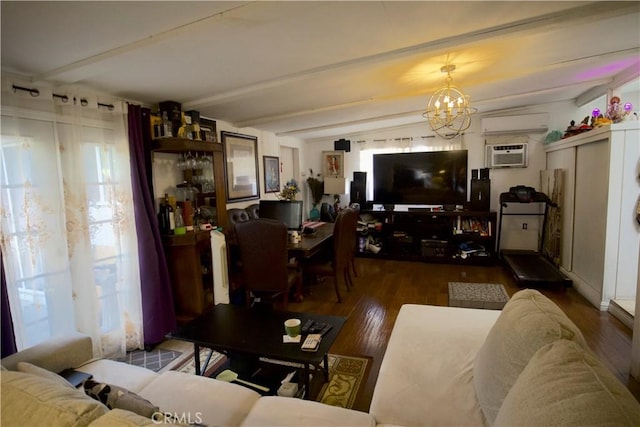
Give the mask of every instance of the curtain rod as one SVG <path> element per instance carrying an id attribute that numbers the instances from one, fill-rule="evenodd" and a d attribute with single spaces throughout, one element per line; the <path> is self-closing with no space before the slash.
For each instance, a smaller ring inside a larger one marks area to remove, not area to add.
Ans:
<path id="1" fill-rule="evenodd" d="M 35 88 L 28 88 L 20 86 L 13 84 L 12 88 L 15 94 L 18 90 L 27 92 L 33 97 L 37 97 L 40 95 L 40 91 Z M 67 103 L 69 101 L 69 97 L 67 95 L 63 95 L 52 93 L 52 97 L 61 99 L 63 103 Z M 106 108 L 110 111 L 113 111 L 115 107 L 113 104 L 108 104 L 97 102 L 98 107 Z M 80 98 L 80 103 L 83 107 L 88 105 L 88 100 L 84 98 Z M 74 103 L 77 101 L 75 97 L 73 97 Z"/>

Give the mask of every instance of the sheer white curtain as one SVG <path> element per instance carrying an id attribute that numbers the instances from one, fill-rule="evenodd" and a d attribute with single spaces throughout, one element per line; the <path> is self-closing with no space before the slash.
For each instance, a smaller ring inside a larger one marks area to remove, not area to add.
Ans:
<path id="1" fill-rule="evenodd" d="M 3 80 L 0 156 L 0 220 L 1 242 L 7 277 L 7 285 L 18 350 L 50 338 L 77 331 L 89 334 L 93 339 L 95 353 L 103 355 L 123 354 L 124 349 L 142 347 L 142 313 L 136 232 L 134 222 L 125 110 L 120 102 L 110 102 L 83 94 L 39 88 L 39 93 L 12 89 L 12 83 Z"/>
<path id="2" fill-rule="evenodd" d="M 360 171 L 366 171 L 368 177 L 373 177 L 373 154 L 385 154 L 409 152 L 444 151 L 445 150 L 458 150 L 462 149 L 462 142 L 457 140 L 443 140 L 438 138 L 412 137 L 396 138 L 367 141 L 362 142 L 360 148 Z M 367 189 L 366 187 L 367 200 L 373 200 L 373 179 L 367 179 Z"/>

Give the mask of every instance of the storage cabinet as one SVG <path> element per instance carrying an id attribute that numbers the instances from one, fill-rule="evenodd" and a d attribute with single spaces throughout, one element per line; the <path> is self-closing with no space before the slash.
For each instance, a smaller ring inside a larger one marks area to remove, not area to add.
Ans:
<path id="1" fill-rule="evenodd" d="M 358 254 L 361 256 L 432 262 L 442 262 L 480 264 L 493 264 L 496 260 L 495 245 L 496 213 L 467 211 L 453 212 L 440 211 L 436 212 L 388 211 L 362 211 L 363 216 L 370 220 L 358 227 L 362 235 L 370 235 L 380 244 L 380 252 L 374 253 L 361 248 Z"/>
<path id="2" fill-rule="evenodd" d="M 193 319 L 213 304 L 213 280 L 210 232 L 197 230 L 183 235 L 162 235 L 164 251 L 169 271 L 177 320 L 181 324 Z M 154 153 L 163 153 L 176 154 L 176 160 L 187 152 L 196 155 L 210 155 L 213 160 L 212 165 L 215 191 L 202 192 L 202 187 L 198 188 L 197 206 L 207 205 L 215 209 L 215 226 L 227 227 L 226 202 L 226 192 L 224 182 L 224 165 L 222 144 L 178 138 L 160 138 L 152 141 L 151 146 L 152 159 Z M 182 183 L 176 182 L 176 186 Z"/>
<path id="3" fill-rule="evenodd" d="M 547 170 L 562 169 L 565 177 L 564 196 L 559 203 L 563 213 L 560 268 L 573 280 L 573 286 L 595 306 L 606 311 L 612 298 L 635 298 L 638 285 L 638 270 L 640 249 L 640 237 L 638 225 L 634 218 L 640 187 L 638 176 L 638 159 L 640 155 L 640 126 L 638 121 L 630 121 L 595 129 L 545 146 Z"/>

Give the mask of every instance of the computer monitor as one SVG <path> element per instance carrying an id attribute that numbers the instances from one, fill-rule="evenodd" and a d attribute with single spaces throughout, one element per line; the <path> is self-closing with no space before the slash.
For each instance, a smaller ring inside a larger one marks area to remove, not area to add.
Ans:
<path id="1" fill-rule="evenodd" d="M 284 222 L 289 230 L 300 230 L 302 226 L 303 210 L 302 201 L 289 201 L 267 200 L 261 200 L 259 204 L 259 218 L 268 218 L 278 220 Z"/>

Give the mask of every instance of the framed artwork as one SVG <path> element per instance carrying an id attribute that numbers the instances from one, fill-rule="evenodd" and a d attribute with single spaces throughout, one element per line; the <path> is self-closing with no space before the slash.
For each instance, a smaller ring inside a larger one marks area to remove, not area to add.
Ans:
<path id="1" fill-rule="evenodd" d="M 216 122 L 212 120 L 200 117 L 200 132 L 201 140 L 207 142 L 219 142 L 217 137 Z"/>
<path id="2" fill-rule="evenodd" d="M 269 156 L 263 156 L 264 170 L 264 181 L 265 193 L 275 193 L 280 191 L 280 176 L 279 172 L 280 170 L 279 157 Z"/>
<path id="3" fill-rule="evenodd" d="M 326 177 L 344 178 L 344 151 L 322 151 L 322 165 L 323 176 Z"/>
<path id="4" fill-rule="evenodd" d="M 257 144 L 257 137 L 224 131 L 221 131 L 221 141 L 223 145 L 225 164 L 225 177 L 228 202 L 255 199 L 259 199 L 259 188 Z"/>

